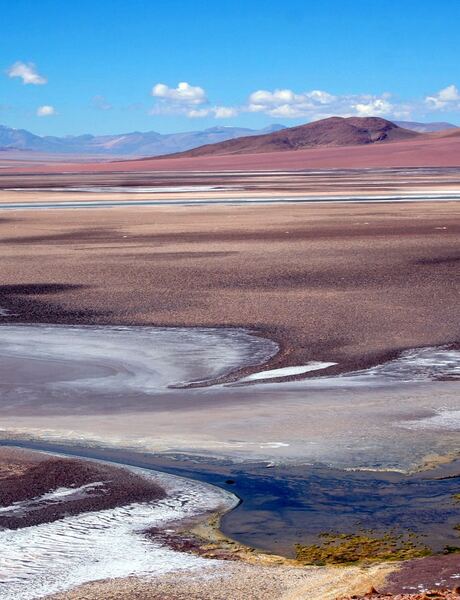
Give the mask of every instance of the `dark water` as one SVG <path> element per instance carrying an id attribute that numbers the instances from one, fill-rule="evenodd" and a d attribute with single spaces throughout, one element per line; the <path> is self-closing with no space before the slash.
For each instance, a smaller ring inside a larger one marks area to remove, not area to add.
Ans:
<path id="1" fill-rule="evenodd" d="M 155 455 L 97 448 L 89 448 L 51 444 L 0 440 L 0 445 L 14 445 L 32 449 L 60 452 L 74 456 L 100 459 L 162 471 L 217 485 L 233 492 L 241 499 L 239 506 L 222 518 L 222 529 L 225 534 L 244 544 L 274 553 L 293 556 L 295 543 L 308 544 L 317 542 L 317 535 L 324 532 L 349 533 L 365 530 L 380 533 L 400 533 L 413 532 L 419 536 L 418 543 L 427 545 L 437 553 L 447 546 L 460 546 L 460 536 L 453 526 L 460 524 L 460 502 L 454 502 L 453 494 L 460 493 L 460 465 L 455 463 L 429 472 L 409 476 L 390 472 L 351 472 L 323 467 L 301 466 L 278 466 L 271 468 L 262 463 L 233 463 L 180 455 Z"/>

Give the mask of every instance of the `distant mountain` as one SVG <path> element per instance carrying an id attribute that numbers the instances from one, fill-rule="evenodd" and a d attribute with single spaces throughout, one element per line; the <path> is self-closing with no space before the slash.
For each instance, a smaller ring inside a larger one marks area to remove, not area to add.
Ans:
<path id="1" fill-rule="evenodd" d="M 450 129 L 457 129 L 457 126 L 447 122 L 431 122 L 427 123 L 406 121 L 394 121 L 395 124 L 403 128 L 404 128 L 421 133 L 428 133 L 442 131 Z"/>
<path id="2" fill-rule="evenodd" d="M 421 134 L 398 126 L 390 121 L 376 117 L 352 117 L 348 118 L 338 117 L 332 117 L 303 125 L 284 129 L 270 133 L 238 138 L 200 147 L 184 152 L 175 154 L 174 156 L 190 157 L 212 155 L 243 154 L 305 149 L 323 146 L 345 146 L 369 144 L 408 140 L 416 137 Z"/>
<path id="3" fill-rule="evenodd" d="M 52 144 L 45 141 L 45 139 L 39 136 L 33 134 L 28 131 L 21 129 L 15 129 L 3 126 L 0 125 L 0 149 L 4 150 L 9 149 L 41 151 L 50 151 L 49 148 Z M 58 148 L 51 150 L 52 151 L 59 151 Z"/>
<path id="4" fill-rule="evenodd" d="M 283 125 L 272 125 L 261 130 L 233 127 L 213 127 L 205 130 L 171 134 L 162 134 L 153 131 L 101 136 L 86 135 L 61 137 L 47 136 L 39 136 L 22 129 L 14 129 L 0 125 L 0 150 L 23 150 L 50 153 L 88 154 L 141 157 L 146 156 L 154 156 L 184 151 L 207 144 L 211 144 L 235 138 L 271 133 L 283 129 Z"/>

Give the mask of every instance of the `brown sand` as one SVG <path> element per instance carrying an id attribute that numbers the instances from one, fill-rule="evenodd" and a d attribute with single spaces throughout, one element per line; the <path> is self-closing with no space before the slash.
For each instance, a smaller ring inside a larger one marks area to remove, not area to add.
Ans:
<path id="1" fill-rule="evenodd" d="M 164 491 L 155 484 L 123 469 L 94 462 L 60 458 L 48 455 L 8 448 L 0 447 L 0 473 L 6 469 L 10 471 L 2 477 L 0 489 L 0 506 L 4 507 L 35 498 L 59 488 L 77 487 L 96 482 L 103 484 L 79 498 L 64 497 L 61 502 L 45 503 L 41 506 L 30 511 L 20 511 L 0 516 L 0 528 L 16 529 L 54 521 L 66 516 L 97 510 L 102 510 L 138 501 L 149 501 L 166 497 Z"/>
<path id="2" fill-rule="evenodd" d="M 294 205 L 251 207 L 164 207 L 129 209 L 56 211 L 4 213 L 0 221 L 1 260 L 0 306 L 18 315 L 4 321 L 218 326 L 227 325 L 252 327 L 281 342 L 282 352 L 271 365 L 301 364 L 309 360 L 339 361 L 341 368 L 353 368 L 382 360 L 403 348 L 459 342 L 460 338 L 458 315 L 458 275 L 460 218 L 458 202 L 406 203 L 402 204 Z"/>
<path id="3" fill-rule="evenodd" d="M 10 479 L 21 476 L 27 472 L 30 469 L 38 464 L 50 459 L 50 457 L 44 454 L 33 453 L 22 449 L 5 447 L 0 447 L 0 477 L 2 493 L 5 493 L 5 487 Z"/>

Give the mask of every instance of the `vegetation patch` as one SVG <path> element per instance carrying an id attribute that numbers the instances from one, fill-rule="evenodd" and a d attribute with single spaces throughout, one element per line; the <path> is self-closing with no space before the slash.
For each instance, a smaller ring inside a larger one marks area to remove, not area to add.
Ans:
<path id="1" fill-rule="evenodd" d="M 334 564 L 350 564 L 360 562 L 391 561 L 407 560 L 431 555 L 432 551 L 425 545 L 417 543 L 417 537 L 414 533 L 400 534 L 391 534 L 377 535 L 371 531 L 350 534 L 346 533 L 336 534 L 324 533 L 319 536 L 322 540 L 322 544 L 308 545 L 296 545 L 296 559 L 305 564 L 321 565 Z"/>

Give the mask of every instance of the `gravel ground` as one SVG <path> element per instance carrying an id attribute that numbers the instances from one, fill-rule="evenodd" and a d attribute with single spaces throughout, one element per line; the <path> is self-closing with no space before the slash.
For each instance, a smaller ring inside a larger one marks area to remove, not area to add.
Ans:
<path id="1" fill-rule="evenodd" d="M 144 579 L 134 578 L 96 582 L 62 594 L 54 595 L 46 600 L 235 600 L 333 600 L 350 590 L 362 593 L 369 589 L 373 584 L 378 585 L 389 570 L 388 566 L 376 566 L 366 569 L 356 567 L 340 568 L 314 568 L 265 567 L 254 565 L 226 563 L 224 567 L 212 568 L 199 573 L 181 572 L 154 579 Z"/>

